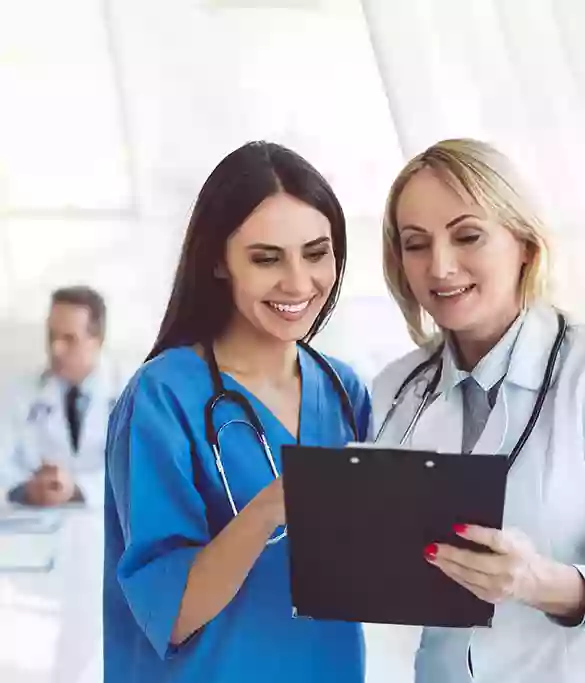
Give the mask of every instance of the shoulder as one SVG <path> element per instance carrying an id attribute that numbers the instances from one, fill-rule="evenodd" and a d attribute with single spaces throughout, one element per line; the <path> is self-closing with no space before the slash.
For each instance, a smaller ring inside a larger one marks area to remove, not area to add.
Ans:
<path id="1" fill-rule="evenodd" d="M 0 384 L 0 404 L 2 410 L 9 409 L 13 410 L 19 408 L 29 407 L 39 401 L 52 381 L 49 373 L 41 372 L 33 373 L 20 373 L 14 377 L 7 379 L 3 378 Z"/>
<path id="2" fill-rule="evenodd" d="M 397 390 L 411 372 L 419 365 L 428 359 L 431 355 L 434 349 L 429 345 L 414 350 L 403 356 L 388 363 L 384 368 L 374 379 L 372 389 L 375 401 L 377 394 L 395 394 Z"/>
<path id="3" fill-rule="evenodd" d="M 365 382 L 360 377 L 351 365 L 335 357 L 325 354 L 319 353 L 323 359 L 335 372 L 338 376 L 354 407 L 354 409 L 362 403 L 367 400 L 369 401 L 369 392 Z"/>
<path id="4" fill-rule="evenodd" d="M 560 369 L 561 375 L 568 375 L 572 377 L 574 382 L 578 384 L 585 396 L 585 325 L 579 324 L 569 323 L 566 336 L 564 352 L 561 357 L 563 361 Z"/>
<path id="5" fill-rule="evenodd" d="M 51 373 L 43 372 L 20 374 L 10 379 L 3 384 L 5 392 L 13 393 L 23 397 L 33 398 L 47 386 L 52 380 Z"/>
<path id="6" fill-rule="evenodd" d="M 569 350 L 574 353 L 582 356 L 585 355 L 585 325 L 580 323 L 576 323 L 569 321 L 567 332 L 567 338 Z"/>
<path id="7" fill-rule="evenodd" d="M 143 364 L 128 381 L 117 402 L 112 413 L 112 421 L 116 421 L 122 416 L 131 414 L 138 408 L 146 406 L 157 408 L 159 412 L 177 412 L 184 403 L 210 393 L 211 388 L 206 364 L 194 351 L 186 347 L 180 347 L 167 350 L 155 358 Z"/>
<path id="8" fill-rule="evenodd" d="M 346 390 L 350 396 L 359 394 L 367 391 L 366 385 L 358 375 L 351 365 L 337 358 L 325 354 L 321 354 L 324 359 L 335 371 L 338 375 Z"/>
<path id="9" fill-rule="evenodd" d="M 364 440 L 366 437 L 371 415 L 371 406 L 370 393 L 365 383 L 356 372 L 349 364 L 329 355 L 320 354 L 324 360 L 328 363 L 338 376 L 348 396 L 355 418 L 360 440 Z"/>

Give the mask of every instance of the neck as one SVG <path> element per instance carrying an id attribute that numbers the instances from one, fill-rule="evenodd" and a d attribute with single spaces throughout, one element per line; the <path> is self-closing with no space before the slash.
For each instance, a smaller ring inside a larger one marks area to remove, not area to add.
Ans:
<path id="1" fill-rule="evenodd" d="M 511 315 L 505 316 L 494 325 L 487 329 L 480 331 L 459 332 L 453 334 L 453 338 L 458 362 L 462 370 L 470 371 L 490 352 L 503 337 L 513 324 L 521 311 L 517 310 Z"/>
<path id="2" fill-rule="evenodd" d="M 84 373 L 80 373 L 80 375 L 76 377 L 66 377 L 62 376 L 55 372 L 53 372 L 53 375 L 59 378 L 63 382 L 69 385 L 78 387 L 82 385 L 94 372 L 95 368 L 92 368 Z"/>
<path id="3" fill-rule="evenodd" d="M 246 330 L 232 326 L 228 331 L 214 342 L 214 351 L 220 369 L 229 373 L 278 384 L 289 381 L 298 376 L 297 351 L 296 342 L 285 342 L 261 335 L 256 330 Z"/>

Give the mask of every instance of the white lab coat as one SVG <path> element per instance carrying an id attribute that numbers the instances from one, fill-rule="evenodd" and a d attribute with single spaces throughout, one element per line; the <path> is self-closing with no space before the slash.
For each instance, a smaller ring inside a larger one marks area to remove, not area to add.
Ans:
<path id="1" fill-rule="evenodd" d="M 549 393 L 534 431 L 509 474 L 504 519 L 504 527 L 516 527 L 529 535 L 542 554 L 568 564 L 575 564 L 585 576 L 585 329 L 570 325 Z M 416 660 L 416 683 L 575 683 L 585 680 L 585 625 L 565 628 L 541 612 L 514 602 L 497 605 L 492 629 L 424 629 Z M 509 454 L 529 419 L 557 330 L 556 311 L 540 303 L 528 311 L 512 355 L 509 369 L 486 427 L 475 448 L 474 453 L 498 453 Z M 423 413 L 405 448 L 460 452 L 462 437 L 462 411 L 461 392 L 457 388 L 440 395 Z M 409 372 L 430 354 L 427 349 L 420 349 L 389 365 L 375 380 L 373 386 L 374 434 L 378 430 L 398 388 Z M 411 385 L 379 440 L 379 445 L 396 447 L 419 404 L 432 370 Z M 468 647 L 474 672 L 472 679 L 467 664 Z"/>
<path id="2" fill-rule="evenodd" d="M 110 363 L 102 362 L 80 387 L 87 401 L 80 432 L 78 452 L 74 452 L 71 444 L 69 428 L 65 412 L 65 384 L 58 378 L 47 372 L 28 381 L 19 382 L 11 391 L 5 403 L 7 414 L 3 415 L 0 460 L 0 487 L 6 492 L 16 485 L 28 479 L 44 462 L 60 465 L 71 472 L 87 503 L 91 506 L 100 506 L 103 500 L 103 480 L 105 444 L 109 414 L 122 388 L 120 375 Z"/>
<path id="3" fill-rule="evenodd" d="M 55 540 L 58 549 L 55 568 L 47 575 L 8 574 L 4 578 L 16 593 L 33 593 L 58 604 L 58 629 L 51 679 L 52 683 L 71 683 L 79 681 L 90 660 L 99 661 L 101 637 L 101 593 L 103 558 L 103 508 L 105 444 L 109 414 L 123 387 L 124 377 L 117 366 L 103 358 L 101 363 L 80 388 L 87 401 L 83 415 L 77 454 L 73 452 L 65 410 L 65 386 L 58 378 L 45 374 L 15 382 L 13 388 L 4 396 L 0 432 L 0 488 L 5 495 L 14 486 L 26 480 L 45 461 L 64 466 L 71 472 L 87 503 L 82 510 L 69 510 Z"/>

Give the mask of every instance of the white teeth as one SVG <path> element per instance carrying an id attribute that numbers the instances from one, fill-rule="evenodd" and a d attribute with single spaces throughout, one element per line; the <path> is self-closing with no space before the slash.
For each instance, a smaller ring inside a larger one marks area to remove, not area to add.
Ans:
<path id="1" fill-rule="evenodd" d="M 270 306 L 282 312 L 297 313 L 303 311 L 308 305 L 310 301 L 306 301 L 298 304 L 285 304 L 270 302 Z"/>
<path id="2" fill-rule="evenodd" d="M 463 293 L 469 289 L 469 287 L 464 287 L 446 292 L 445 291 L 441 292 L 435 292 L 436 295 L 440 297 L 450 297 L 458 295 Z"/>

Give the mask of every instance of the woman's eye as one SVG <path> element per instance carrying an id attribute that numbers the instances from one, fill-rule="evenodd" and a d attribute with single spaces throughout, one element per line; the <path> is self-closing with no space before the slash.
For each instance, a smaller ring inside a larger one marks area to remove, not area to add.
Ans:
<path id="1" fill-rule="evenodd" d="M 408 242 L 404 245 L 403 249 L 406 251 L 419 251 L 424 249 L 428 246 L 426 242 Z"/>
<path id="2" fill-rule="evenodd" d="M 278 261 L 278 257 L 265 256 L 253 256 L 251 260 L 254 264 L 261 265 L 270 265 L 275 263 Z"/>
<path id="3" fill-rule="evenodd" d="M 464 244 L 472 244 L 478 241 L 478 240 L 480 236 L 479 234 L 468 234 L 470 235 L 466 235 L 458 236 L 457 241 Z"/>
<path id="4" fill-rule="evenodd" d="M 306 258 L 310 261 L 315 262 L 317 262 L 321 260 L 328 254 L 328 250 L 322 250 L 324 251 L 314 252 L 306 254 Z"/>

